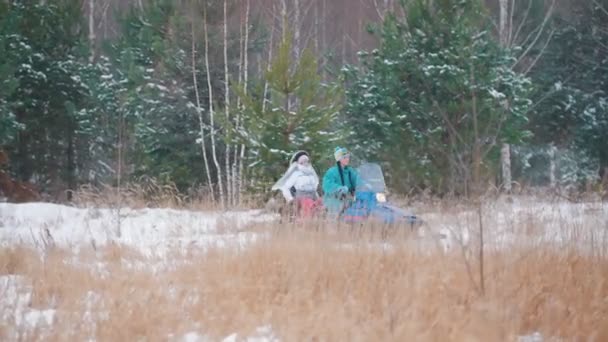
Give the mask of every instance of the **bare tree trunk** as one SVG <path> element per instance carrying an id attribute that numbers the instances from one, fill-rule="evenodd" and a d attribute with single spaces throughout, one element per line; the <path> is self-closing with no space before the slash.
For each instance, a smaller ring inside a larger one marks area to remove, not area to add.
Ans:
<path id="1" fill-rule="evenodd" d="M 103 9 L 101 21 L 99 25 L 101 25 L 98 27 L 103 27 L 103 40 L 107 39 L 108 37 L 108 26 L 107 13 L 109 8 L 111 4 L 111 0 L 109 0 L 105 2 Z"/>
<path id="2" fill-rule="evenodd" d="M 550 167 L 549 171 L 550 175 L 550 186 L 553 190 L 557 185 L 556 168 L 556 147 L 552 145 L 549 151 Z"/>
<path id="3" fill-rule="evenodd" d="M 510 0 L 510 6 L 509 15 L 508 32 L 506 38 L 506 42 L 508 46 L 512 46 L 513 30 L 513 24 L 515 5 L 515 0 Z M 503 0 L 498 0 L 501 1 L 505 1 Z"/>
<path id="4" fill-rule="evenodd" d="M 300 58 L 301 40 L 301 21 L 300 4 L 300 0 L 294 0 L 295 12 L 294 23 L 294 45 L 293 47 L 294 51 L 294 55 L 296 63 L 299 63 Z"/>
<path id="5" fill-rule="evenodd" d="M 326 30 L 327 24 L 327 0 L 322 0 L 322 6 L 321 10 L 322 16 L 322 20 L 320 36 L 320 51 L 325 51 L 327 44 Z M 327 61 L 324 55 L 320 64 L 322 67 L 322 79 L 327 79 L 326 66 Z"/>
<path id="6" fill-rule="evenodd" d="M 209 43 L 208 34 L 207 13 L 205 8 L 204 15 L 205 57 L 205 64 L 206 68 L 207 78 L 209 97 L 209 108 L 211 139 L 212 156 L 217 172 L 218 192 L 219 190 L 220 201 L 223 208 L 225 208 L 225 199 L 223 186 L 222 179 L 222 173 L 220 163 L 218 162 L 215 139 L 214 111 L 213 106 L 213 94 L 211 80 L 209 58 Z"/>
<path id="7" fill-rule="evenodd" d="M 96 0 L 90 0 L 88 1 L 89 7 L 89 33 L 88 31 L 89 42 L 91 50 L 89 57 L 89 62 L 91 62 L 92 63 L 95 59 L 95 43 L 96 39 L 95 34 L 95 12 L 94 1 Z"/>
<path id="8" fill-rule="evenodd" d="M 319 19 L 320 15 L 319 10 L 319 2 L 317 1 L 314 6 L 314 16 L 313 21 L 314 29 L 313 27 L 314 33 L 314 48 L 315 52 L 319 57 L 320 59 L 321 53 L 321 52 L 319 48 L 319 36 L 320 32 L 319 25 Z"/>
<path id="9" fill-rule="evenodd" d="M 122 178 L 123 160 L 123 143 L 124 137 L 123 135 L 124 117 L 122 110 L 119 115 L 118 121 L 118 157 L 117 164 L 118 162 L 117 169 L 117 186 L 119 193 L 120 191 Z"/>
<path id="10" fill-rule="evenodd" d="M 512 189 L 512 176 L 511 171 L 510 148 L 510 144 L 504 143 L 501 149 L 501 165 L 502 175 L 503 189 L 508 193 L 510 193 Z"/>
<path id="11" fill-rule="evenodd" d="M 228 0 L 224 0 L 223 12 L 224 20 L 223 26 L 224 30 L 223 41 L 224 65 L 225 94 L 225 108 L 226 124 L 228 124 L 230 119 L 230 103 L 229 80 L 228 57 L 227 47 L 228 43 L 227 4 Z M 226 183 L 227 199 L 229 204 L 232 204 L 234 200 L 232 190 L 233 190 L 232 183 L 232 179 L 230 161 L 230 153 L 231 148 L 230 143 L 227 138 L 226 141 L 225 165 L 226 175 Z"/>
<path id="12" fill-rule="evenodd" d="M 269 43 L 268 52 L 268 61 L 266 70 L 269 71 L 271 66 L 273 55 L 274 32 L 274 27 L 271 28 Z M 264 86 L 264 90 L 262 108 L 262 109 L 263 114 L 266 110 L 267 100 L 269 88 L 269 85 L 267 80 L 265 80 Z"/>
<path id="13" fill-rule="evenodd" d="M 526 45 L 527 43 L 534 33 L 537 33 L 531 42 L 517 58 L 511 68 L 515 68 L 527 55 L 536 45 L 544 30 L 548 23 L 553 11 L 556 0 L 552 0 L 551 4 L 544 17 L 543 22 L 539 25 L 537 29 L 533 30 L 523 42 L 522 45 Z M 552 30 L 549 35 L 544 45 L 540 50 L 537 55 L 523 73 L 526 76 L 544 53 L 549 42 L 551 40 L 555 30 Z M 523 26 L 525 19 L 522 21 L 518 30 Z M 517 39 L 517 33 L 515 37 Z M 513 42 L 516 42 L 515 38 Z"/>
<path id="14" fill-rule="evenodd" d="M 480 291 L 482 296 L 486 295 L 485 294 L 485 287 L 484 258 L 484 228 L 483 224 L 482 205 L 481 200 L 478 204 L 478 208 L 479 230 L 479 273 Z"/>
<path id="15" fill-rule="evenodd" d="M 117 207 L 116 226 L 116 233 L 117 237 L 121 237 L 121 209 L 123 205 L 123 199 L 121 189 L 122 176 L 123 162 L 123 156 L 124 134 L 124 126 L 125 122 L 124 118 L 124 114 L 121 110 L 119 114 L 118 133 L 118 156 L 117 179 L 117 191 L 116 191 L 118 199 Z"/>
<path id="16" fill-rule="evenodd" d="M 473 189 L 475 196 L 479 195 L 481 190 L 481 165 L 482 161 L 481 150 L 481 143 L 479 134 L 476 91 L 472 90 L 472 116 L 474 134 L 473 153 L 473 178 L 472 176 Z M 474 71 L 474 67 L 472 64 L 470 67 L 470 75 L 471 85 L 472 89 L 476 86 L 475 76 Z"/>
<path id="17" fill-rule="evenodd" d="M 232 171 L 232 192 L 233 196 L 231 205 L 240 204 L 240 194 L 238 188 L 238 181 L 240 178 L 240 174 L 238 173 L 239 151 L 239 147 L 237 144 L 234 149 L 234 154 L 231 167 Z M 238 76 L 238 85 L 243 86 L 243 63 L 244 49 L 243 45 L 244 41 L 243 36 L 243 22 L 240 7 L 239 10 L 239 51 Z M 236 108 L 237 110 L 235 122 L 235 128 L 237 132 L 240 130 L 240 125 L 241 113 L 243 109 L 241 103 L 241 98 L 239 94 L 237 94 L 236 101 Z"/>
<path id="18" fill-rule="evenodd" d="M 70 119 L 67 126 L 67 138 L 68 144 L 66 152 L 67 158 L 67 178 L 68 182 L 67 201 L 71 201 L 74 190 L 75 192 L 76 182 L 76 177 L 75 173 L 76 169 L 75 157 L 74 140 L 74 135 L 75 127 L 74 129 L 73 119 Z"/>
<path id="19" fill-rule="evenodd" d="M 256 55 L 256 59 L 255 63 L 256 67 L 256 75 L 260 75 L 259 76 L 261 79 L 263 76 L 263 55 L 261 52 L 257 52 Z"/>
<path id="20" fill-rule="evenodd" d="M 284 41 L 287 37 L 287 5 L 286 0 L 281 0 L 282 7 L 281 11 L 282 25 L 282 38 Z"/>
<path id="21" fill-rule="evenodd" d="M 196 100 L 196 109 L 199 120 L 199 128 L 200 140 L 203 156 L 205 169 L 207 177 L 208 184 L 211 190 L 210 192 L 212 201 L 215 202 L 215 196 L 213 188 L 206 148 L 205 139 L 204 125 L 203 114 L 201 109 L 201 105 L 197 81 L 196 72 L 195 40 L 194 29 L 194 24 L 192 21 L 192 45 L 191 49 L 192 59 L 192 75 L 195 94 Z"/>
<path id="22" fill-rule="evenodd" d="M 508 29 L 507 24 L 508 16 L 509 0 L 499 0 L 499 10 L 500 8 L 499 17 L 499 38 L 500 44 L 504 47 L 506 47 L 508 43 Z"/>
<path id="23" fill-rule="evenodd" d="M 274 17 L 276 9 L 274 1 L 273 1 L 271 20 L 272 24 L 270 26 L 270 37 L 268 45 L 268 59 L 266 67 L 266 71 L 269 71 L 271 67 L 273 55 L 273 48 L 275 32 L 275 21 Z M 282 5 L 281 14 L 281 25 L 283 36 L 284 40 L 286 36 L 286 21 L 287 9 L 286 5 L 285 0 L 280 1 Z M 264 88 L 262 100 L 262 113 L 266 112 L 269 93 L 269 85 L 268 81 L 264 76 Z M 255 177 L 252 176 L 249 180 L 249 186 L 253 187 L 255 183 Z M 245 179 L 240 179 L 240 184 L 241 192 L 245 183 Z M 243 159 L 245 150 L 245 146 L 242 146 L 241 153 L 241 160 Z M 240 167 L 243 171 L 242 161 Z"/>
<path id="24" fill-rule="evenodd" d="M 380 21 L 384 21 L 384 17 L 385 18 L 388 11 L 392 8 L 394 4 L 392 1 L 388 0 L 383 0 L 383 4 L 382 5 L 378 4 L 378 0 L 373 0 L 374 4 L 374 8 L 380 20 Z"/>
<path id="25" fill-rule="evenodd" d="M 347 33 L 343 32 L 342 43 L 342 52 L 341 61 L 342 65 L 345 65 L 346 63 L 346 34 Z"/>
<path id="26" fill-rule="evenodd" d="M 512 189 L 511 166 L 510 153 L 510 145 L 506 143 L 502 145 L 501 152 L 502 179 L 503 185 L 503 189 L 508 193 L 510 193 Z"/>
<path id="27" fill-rule="evenodd" d="M 248 55 L 249 33 L 249 26 L 250 4 L 250 0 L 246 0 L 245 34 L 244 51 L 244 69 L 243 73 L 244 81 L 244 91 L 245 95 L 247 94 L 248 80 Z M 242 196 L 244 180 L 244 176 L 243 172 L 244 168 L 244 160 L 246 147 L 245 144 L 241 144 L 240 149 L 240 153 L 238 175 L 238 192 L 239 204 L 243 203 L 242 202 Z"/>
<path id="28" fill-rule="evenodd" d="M 500 44 L 504 47 L 508 47 L 511 35 L 512 28 L 512 12 L 511 15 L 511 20 L 507 23 L 509 16 L 509 0 L 499 0 L 500 13 L 499 14 L 499 38 Z M 508 193 L 512 192 L 511 191 L 512 180 L 511 175 L 510 144 L 503 143 L 501 150 L 501 161 L 502 175 L 503 189 Z M 509 107 L 507 103 L 505 110 L 509 111 Z M 513 5 L 510 10 L 513 11 Z"/>

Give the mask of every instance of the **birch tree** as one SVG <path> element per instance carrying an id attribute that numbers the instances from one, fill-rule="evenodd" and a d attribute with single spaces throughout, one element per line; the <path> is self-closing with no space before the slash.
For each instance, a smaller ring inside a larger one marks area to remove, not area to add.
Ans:
<path id="1" fill-rule="evenodd" d="M 206 146 L 205 139 L 205 126 L 203 118 L 203 114 L 202 110 L 197 79 L 196 64 L 195 34 L 194 27 L 194 20 L 192 20 L 191 25 L 191 57 L 192 73 L 193 85 L 195 93 L 196 103 L 196 111 L 199 121 L 199 139 L 203 156 L 205 170 L 209 187 L 210 187 L 210 193 L 212 201 L 215 202 L 215 195 L 213 189 L 210 169 L 208 159 Z"/>
<path id="2" fill-rule="evenodd" d="M 502 178 L 503 188 L 507 193 L 511 192 L 512 179 L 511 178 L 510 145 L 506 143 L 503 143 L 501 149 L 501 162 Z M 509 34 L 507 28 L 508 8 L 509 0 L 499 0 L 499 39 L 501 46 L 505 47 L 508 46 L 509 40 Z"/>
<path id="3" fill-rule="evenodd" d="M 246 96 L 248 93 L 248 75 L 249 71 L 248 66 L 248 62 L 249 34 L 250 30 L 249 26 L 250 8 L 250 0 L 246 0 L 245 28 L 245 36 L 243 50 L 244 57 L 243 58 L 243 73 L 244 87 L 243 91 Z M 240 151 L 238 171 L 238 186 L 237 191 L 238 195 L 238 199 L 239 205 L 242 201 L 242 197 L 244 180 L 244 175 L 243 171 L 246 146 L 243 142 L 240 146 Z M 239 118 L 237 125 L 237 128 L 240 129 L 241 122 Z"/>
<path id="4" fill-rule="evenodd" d="M 521 64 L 532 50 L 537 47 L 539 40 L 546 29 L 547 23 L 553 12 L 555 0 L 552 1 L 549 8 L 544 15 L 541 23 L 527 34 L 526 38 L 521 38 L 523 33 L 523 29 L 528 23 L 532 5 L 532 1 L 528 1 L 528 5 L 523 13 L 523 16 L 516 28 L 514 24 L 515 13 L 518 9 L 515 0 L 498 0 L 499 4 L 499 21 L 498 25 L 499 31 L 499 42 L 502 47 L 508 49 L 513 49 L 521 45 L 522 52 L 516 58 L 516 62 L 511 66 L 514 68 Z M 511 168 L 511 148 L 510 144 L 502 143 L 501 153 L 502 187 L 506 192 L 510 192 L 512 187 Z M 536 56 L 529 62 L 527 66 L 522 66 L 524 74 L 528 74 L 542 56 L 554 33 L 552 29 L 548 35 Z M 504 104 L 507 108 L 510 105 L 507 100 Z"/>
<path id="5" fill-rule="evenodd" d="M 222 207 L 226 205 L 222 177 L 222 172 L 220 164 L 218 160 L 215 135 L 216 136 L 214 120 L 213 90 L 211 82 L 211 78 L 209 58 L 209 40 L 207 16 L 207 10 L 205 7 L 204 12 L 204 19 L 203 23 L 204 27 L 205 55 L 205 63 L 207 79 L 209 103 L 209 109 L 210 131 L 212 155 L 213 161 L 217 171 L 217 180 L 218 190 Z"/>
<path id="6" fill-rule="evenodd" d="M 90 0 L 88 1 L 89 9 L 89 17 L 88 15 L 89 26 L 88 30 L 89 30 L 88 34 L 89 42 L 91 50 L 89 58 L 89 62 L 92 63 L 95 59 L 95 45 L 96 41 L 95 30 L 95 13 L 94 0 Z"/>
<path id="7" fill-rule="evenodd" d="M 230 80 L 228 62 L 228 23 L 227 12 L 228 0 L 224 0 L 223 7 L 223 45 L 224 67 L 224 74 L 225 96 L 224 104 L 225 112 L 225 118 L 226 122 L 230 122 L 230 95 L 229 84 Z M 230 155 L 231 151 L 230 142 L 226 138 L 225 164 L 227 197 L 228 203 L 232 204 L 234 200 L 232 191 L 233 189 L 233 175 L 231 175 Z"/>
<path id="8" fill-rule="evenodd" d="M 295 61 L 298 62 L 300 58 L 301 40 L 301 15 L 300 0 L 294 0 L 294 6 L 295 16 L 293 21 L 294 33 L 294 51 Z"/>

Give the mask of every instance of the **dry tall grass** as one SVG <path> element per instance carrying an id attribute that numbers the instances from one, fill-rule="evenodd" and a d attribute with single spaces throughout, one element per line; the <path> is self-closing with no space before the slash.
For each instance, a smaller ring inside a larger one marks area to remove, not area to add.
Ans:
<path id="1" fill-rule="evenodd" d="M 141 177 L 134 182 L 125 183 L 120 188 L 102 183 L 98 186 L 84 185 L 73 193 L 73 202 L 77 205 L 85 206 L 126 207 L 135 209 L 144 208 L 180 208 L 200 210 L 214 210 L 221 209 L 220 203 L 212 201 L 210 189 L 204 186 L 190 188 L 186 192 L 181 192 L 174 183 L 162 183 L 150 177 Z M 242 198 L 241 203 L 232 209 L 241 209 L 261 206 L 260 199 L 246 193 Z"/>
<path id="2" fill-rule="evenodd" d="M 4 339 L 84 340 L 90 337 L 105 341 L 176 339 L 194 330 L 216 341 L 235 332 L 245 336 L 261 325 L 271 325 L 275 334 L 285 341 L 517 341 L 517 336 L 538 331 L 548 340 L 608 341 L 608 259 L 579 254 L 574 250 L 557 250 L 549 248 L 522 248 L 487 253 L 485 268 L 485 294 L 481 294 L 467 272 L 463 259 L 457 250 L 446 255 L 440 252 L 416 253 L 402 235 L 391 239 L 392 249 L 383 248 L 376 235 L 324 230 L 316 231 L 310 227 L 286 228 L 270 227 L 274 234 L 243 250 L 217 249 L 205 253 L 176 251 L 169 260 L 147 260 L 128 248 L 114 245 L 76 255 L 66 250 L 49 249 L 40 257 L 37 251 L 20 246 L 0 249 L 0 275 L 20 274 L 31 287 L 30 309 L 57 309 L 56 318 L 51 328 L 18 329 L 13 319 L 0 325 Z M 15 309 L 5 305 L 3 311 Z"/>

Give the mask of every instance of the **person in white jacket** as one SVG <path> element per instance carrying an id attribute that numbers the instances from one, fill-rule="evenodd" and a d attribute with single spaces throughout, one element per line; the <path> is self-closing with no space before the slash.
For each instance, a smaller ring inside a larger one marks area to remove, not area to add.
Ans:
<path id="1" fill-rule="evenodd" d="M 315 201 L 319 198 L 317 190 L 319 183 L 319 178 L 316 172 L 310 162 L 310 158 L 308 153 L 304 151 L 297 151 L 292 157 L 290 166 L 284 175 L 273 185 L 272 190 L 280 190 L 288 203 L 290 203 L 296 198 L 309 198 Z"/>

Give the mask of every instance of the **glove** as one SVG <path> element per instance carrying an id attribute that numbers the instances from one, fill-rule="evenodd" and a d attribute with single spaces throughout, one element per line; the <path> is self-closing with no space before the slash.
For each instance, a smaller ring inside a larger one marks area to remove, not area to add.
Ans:
<path id="1" fill-rule="evenodd" d="M 336 191 L 336 195 L 344 195 L 348 194 L 348 187 L 344 186 L 339 187 Z"/>

